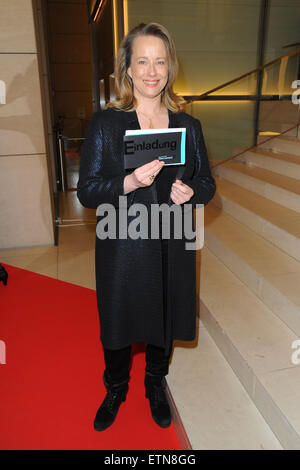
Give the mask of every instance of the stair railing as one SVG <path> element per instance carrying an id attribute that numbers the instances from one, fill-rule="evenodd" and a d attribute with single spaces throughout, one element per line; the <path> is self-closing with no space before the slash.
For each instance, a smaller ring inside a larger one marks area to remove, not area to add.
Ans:
<path id="1" fill-rule="evenodd" d="M 282 94 L 280 88 L 283 87 L 287 69 L 287 62 L 290 57 L 297 56 L 300 54 L 300 48 L 297 49 L 288 53 L 231 80 L 198 95 L 182 95 L 188 105 L 196 101 L 209 100 L 233 100 L 255 100 L 257 103 L 257 109 L 258 109 L 260 101 L 275 100 L 273 101 L 290 99 L 291 94 Z M 265 71 L 267 76 L 267 68 L 279 62 L 281 62 L 278 79 L 278 94 L 267 94 L 256 91 L 256 94 L 245 94 L 241 95 L 237 94 L 231 95 L 217 95 L 213 93 L 237 82 L 256 73 L 261 73 Z M 297 124 L 281 132 L 278 132 L 265 140 L 257 143 L 257 137 L 259 134 L 257 122 L 258 120 L 258 112 L 256 112 L 254 127 L 255 131 L 254 145 L 251 146 L 232 156 L 212 165 L 211 168 L 214 168 L 236 158 L 244 153 L 257 147 L 272 139 L 283 135 L 293 129 L 297 128 L 297 136 L 300 123 L 299 120 L 300 105 L 298 103 L 298 111 Z M 300 79 L 300 68 L 297 72 L 297 78 Z"/>
<path id="2" fill-rule="evenodd" d="M 228 162 L 228 161 L 232 160 L 241 155 L 252 149 L 256 148 L 261 145 L 268 141 L 278 137 L 294 129 L 299 127 L 299 126 L 298 122 L 297 124 L 291 127 L 280 133 L 276 133 L 276 135 L 273 135 L 265 140 L 258 143 L 257 144 L 247 148 L 236 154 L 213 165 L 211 165 L 211 169 L 213 169 L 220 165 L 221 165 Z"/>

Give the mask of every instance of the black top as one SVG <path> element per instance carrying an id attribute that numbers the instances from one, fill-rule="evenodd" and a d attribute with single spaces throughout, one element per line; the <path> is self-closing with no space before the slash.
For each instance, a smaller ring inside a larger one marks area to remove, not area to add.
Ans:
<path id="1" fill-rule="evenodd" d="M 160 204 L 164 203 L 168 203 L 172 185 L 175 180 L 177 171 L 178 169 L 178 165 L 170 165 L 162 167 L 162 169 L 158 174 L 155 179 L 157 194 L 158 203 Z"/>

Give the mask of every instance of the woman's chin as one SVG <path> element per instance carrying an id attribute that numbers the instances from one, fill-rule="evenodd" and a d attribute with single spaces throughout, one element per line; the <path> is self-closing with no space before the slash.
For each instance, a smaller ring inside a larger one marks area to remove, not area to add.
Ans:
<path id="1" fill-rule="evenodd" d="M 148 89 L 144 90 L 143 96 L 146 98 L 155 98 L 159 96 L 161 94 L 162 90 L 163 89 L 159 89 L 151 88 L 153 89 Z"/>

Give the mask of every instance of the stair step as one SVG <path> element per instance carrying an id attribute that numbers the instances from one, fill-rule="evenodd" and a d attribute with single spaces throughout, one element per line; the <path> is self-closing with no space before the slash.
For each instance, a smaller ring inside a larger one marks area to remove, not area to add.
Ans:
<path id="1" fill-rule="evenodd" d="M 264 144 L 260 145 L 263 147 L 272 149 L 275 151 L 280 152 L 284 152 L 300 156 L 300 145 L 299 140 L 300 139 L 295 136 L 290 136 L 282 135 L 270 140 Z"/>
<path id="2" fill-rule="evenodd" d="M 217 190 L 212 202 L 231 216 L 261 236 L 266 239 L 291 256 L 300 261 L 300 218 L 298 213 L 276 203 L 253 192 L 243 188 L 222 178 L 216 177 Z"/>
<path id="3" fill-rule="evenodd" d="M 283 450 L 282 446 L 257 409 L 243 386 L 201 322 L 202 326 L 197 331 L 197 347 L 185 347 L 183 342 L 176 341 L 170 369 L 166 379 L 182 423 L 193 450 Z"/>
<path id="4" fill-rule="evenodd" d="M 244 161 L 249 165 L 257 166 L 258 167 L 293 178 L 300 180 L 300 158 L 299 156 L 286 153 L 276 153 L 271 150 L 260 148 L 256 148 L 252 150 L 249 150 L 242 156 Z"/>
<path id="5" fill-rule="evenodd" d="M 204 219 L 205 225 L 205 245 L 260 299 L 292 330 L 300 336 L 300 263 L 286 254 L 269 242 L 225 213 L 219 208 L 212 204 L 206 207 Z"/>
<path id="6" fill-rule="evenodd" d="M 243 385 L 256 406 L 285 449 L 300 449 L 300 412 L 299 401 L 300 379 L 299 365 L 294 364 L 291 357 L 294 350 L 291 345 L 299 338 L 278 318 L 228 269 L 205 246 L 201 253 L 200 318 L 207 330 Z M 221 397 L 223 392 L 223 382 L 218 388 Z M 213 389 L 208 387 L 208 395 L 213 394 Z M 188 387 L 184 387 L 186 395 Z M 201 363 L 199 359 L 197 366 Z"/>
<path id="7" fill-rule="evenodd" d="M 300 137 L 300 125 L 298 125 L 298 126 L 285 133 L 284 136 L 295 136 L 299 141 Z M 291 124 L 282 124 L 281 129 L 280 128 L 281 132 L 287 131 L 286 130 L 291 128 L 294 125 L 290 123 Z"/>
<path id="8" fill-rule="evenodd" d="M 299 180 L 261 168 L 250 166 L 245 163 L 239 162 L 229 162 L 225 164 L 217 167 L 217 174 L 221 177 L 232 182 L 233 183 L 267 198 L 281 205 L 300 213 L 300 187 Z"/>

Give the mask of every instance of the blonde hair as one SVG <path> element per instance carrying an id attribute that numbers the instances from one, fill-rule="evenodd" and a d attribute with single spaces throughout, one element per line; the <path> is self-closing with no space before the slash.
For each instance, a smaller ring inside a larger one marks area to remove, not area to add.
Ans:
<path id="1" fill-rule="evenodd" d="M 106 108 L 112 107 L 125 111 L 132 111 L 136 109 L 137 101 L 133 93 L 133 83 L 131 78 L 127 72 L 131 62 L 132 51 L 132 47 L 134 39 L 139 36 L 153 36 L 158 37 L 163 40 L 166 48 L 168 59 L 168 80 L 166 85 L 162 92 L 162 103 L 170 110 L 174 112 L 180 112 L 186 103 L 183 98 L 177 96 L 173 90 L 173 85 L 177 76 L 178 64 L 175 47 L 172 39 L 169 33 L 165 27 L 157 23 L 149 23 L 147 24 L 141 23 L 131 30 L 123 39 L 120 46 L 116 60 L 114 73 L 115 77 L 115 88 L 117 99 L 106 104 Z"/>

